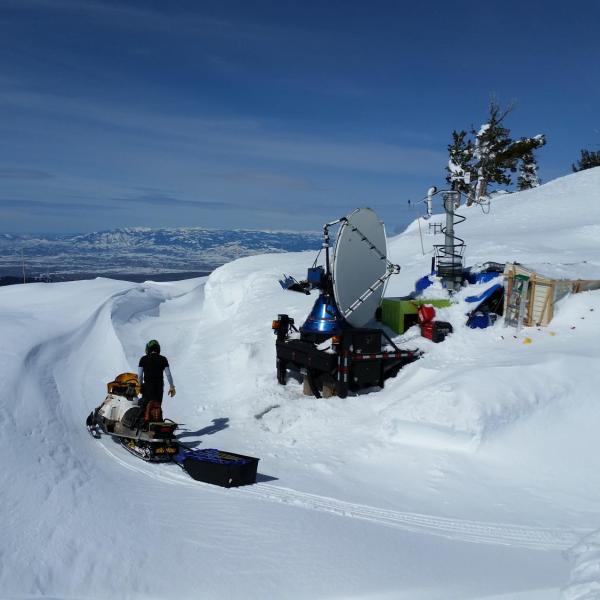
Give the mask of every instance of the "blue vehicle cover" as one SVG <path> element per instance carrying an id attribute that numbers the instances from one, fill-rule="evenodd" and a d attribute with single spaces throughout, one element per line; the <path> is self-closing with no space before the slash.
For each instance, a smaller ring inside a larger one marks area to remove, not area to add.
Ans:
<path id="1" fill-rule="evenodd" d="M 465 301 L 471 303 L 480 303 L 488 299 L 492 294 L 498 290 L 503 288 L 502 284 L 499 283 L 492 286 L 479 295 L 477 296 L 469 296 L 465 298 Z"/>

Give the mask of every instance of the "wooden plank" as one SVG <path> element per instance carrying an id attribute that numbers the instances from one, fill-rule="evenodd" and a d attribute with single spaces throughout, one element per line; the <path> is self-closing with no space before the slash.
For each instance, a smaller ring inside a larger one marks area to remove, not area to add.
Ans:
<path id="1" fill-rule="evenodd" d="M 541 325 L 546 325 L 550 322 L 551 318 L 549 317 L 544 323 L 544 316 L 548 310 L 549 314 L 550 304 L 550 300 L 553 295 L 553 291 L 551 287 L 546 290 L 546 297 L 543 308 L 541 313 L 540 322 Z"/>
<path id="2" fill-rule="evenodd" d="M 527 291 L 526 306 L 526 314 L 523 320 L 523 325 L 530 326 L 534 324 L 534 301 L 536 290 L 537 284 L 537 280 L 536 275 L 534 272 L 530 277 L 529 281 L 530 283 L 529 287 Z"/>
<path id="3" fill-rule="evenodd" d="M 550 288 L 549 292 L 548 317 L 548 324 L 553 319 L 554 313 L 555 288 L 555 283 L 553 283 L 553 284 Z"/>

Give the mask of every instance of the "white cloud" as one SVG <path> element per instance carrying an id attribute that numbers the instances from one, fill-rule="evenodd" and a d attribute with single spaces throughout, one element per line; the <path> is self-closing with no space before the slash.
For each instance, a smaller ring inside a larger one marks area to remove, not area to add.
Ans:
<path id="1" fill-rule="evenodd" d="M 343 139 L 313 135 L 302 135 L 290 132 L 276 132 L 269 129 L 269 124 L 255 119 L 213 117 L 204 118 L 146 111 L 133 106 L 131 110 L 98 101 L 33 92 L 12 90 L 0 94 L 0 105 L 10 106 L 14 109 L 60 115 L 67 128 L 97 125 L 109 125 L 122 131 L 114 131 L 115 139 L 121 132 L 142 135 L 158 144 L 166 138 L 182 149 L 213 156 L 228 156 L 234 163 L 236 158 L 262 159 L 273 162 L 301 163 L 307 165 L 396 175 L 409 174 L 426 174 L 440 170 L 446 160 L 445 153 L 416 146 L 378 142 L 355 137 Z"/>

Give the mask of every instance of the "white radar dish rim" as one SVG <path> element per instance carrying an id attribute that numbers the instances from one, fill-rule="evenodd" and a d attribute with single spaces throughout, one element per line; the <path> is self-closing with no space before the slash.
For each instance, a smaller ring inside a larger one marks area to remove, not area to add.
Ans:
<path id="1" fill-rule="evenodd" d="M 338 232 L 334 251 L 332 275 L 334 296 L 339 312 L 349 324 L 355 327 L 363 327 L 375 317 L 375 313 L 380 304 L 387 282 L 387 239 L 384 226 L 371 208 L 359 208 L 346 216 Z M 375 290 L 370 292 L 370 287 Z"/>

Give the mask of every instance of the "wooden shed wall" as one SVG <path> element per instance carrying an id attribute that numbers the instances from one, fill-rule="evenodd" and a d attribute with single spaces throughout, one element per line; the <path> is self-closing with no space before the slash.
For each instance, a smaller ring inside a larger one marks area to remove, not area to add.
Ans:
<path id="1" fill-rule="evenodd" d="M 515 276 L 523 276 L 528 278 L 525 296 L 520 303 L 520 307 L 523 314 L 517 316 L 517 321 L 526 326 L 544 326 L 549 324 L 554 315 L 554 303 L 568 294 L 600 289 L 600 280 L 584 280 L 552 279 L 539 274 L 532 270 L 517 264 L 507 264 L 504 273 L 506 282 L 505 305 L 505 318 L 507 314 L 507 302 L 514 284 Z"/>

